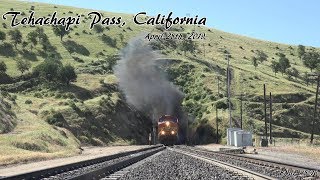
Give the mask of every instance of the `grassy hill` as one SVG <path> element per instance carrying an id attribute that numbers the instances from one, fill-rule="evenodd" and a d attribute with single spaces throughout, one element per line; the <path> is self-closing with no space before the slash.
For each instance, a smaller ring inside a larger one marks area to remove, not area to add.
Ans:
<path id="1" fill-rule="evenodd" d="M 78 153 L 80 144 L 106 145 L 119 144 L 146 143 L 150 127 L 149 121 L 147 117 L 126 104 L 124 99 L 117 86 L 117 79 L 113 74 L 113 62 L 118 59 L 118 53 L 130 39 L 139 35 L 144 32 L 150 32 L 161 33 L 161 28 L 150 26 L 136 26 L 131 21 L 132 15 L 103 12 L 104 16 L 111 16 L 120 15 L 125 19 L 127 24 L 123 28 L 111 26 L 99 33 L 88 28 L 90 19 L 85 19 L 80 25 L 73 27 L 69 34 L 61 40 L 53 32 L 52 27 L 44 26 L 44 32 L 47 36 L 50 44 L 49 49 L 44 50 L 40 42 L 31 50 L 30 44 L 24 47 L 20 44 L 16 48 L 3 45 L 12 43 L 9 37 L 9 21 L 1 20 L 0 30 L 6 33 L 7 37 L 0 45 L 0 61 L 4 61 L 8 68 L 6 77 L 2 76 L 0 88 L 15 99 L 11 108 L 13 121 L 10 126 L 0 126 L 6 128 L 0 135 L 0 164 L 14 163 L 20 160 L 40 159 L 71 155 Z M 267 92 L 272 92 L 274 96 L 274 126 L 275 135 L 279 137 L 294 137 L 307 138 L 311 128 L 311 119 L 315 90 L 315 85 L 307 85 L 303 77 L 305 72 L 311 72 L 303 64 L 297 54 L 297 46 L 283 44 L 259 40 L 198 26 L 178 26 L 172 28 L 171 32 L 190 32 L 194 29 L 198 32 L 206 33 L 206 39 L 197 41 L 197 48 L 194 53 L 185 53 L 165 42 L 153 42 L 165 58 L 159 61 L 159 67 L 168 73 L 168 77 L 174 84 L 178 85 L 185 94 L 183 105 L 188 114 L 195 119 L 191 126 L 197 135 L 199 141 L 210 142 L 215 138 L 214 132 L 215 122 L 215 108 L 217 104 L 224 105 L 226 101 L 226 67 L 225 52 L 229 52 L 231 56 L 232 79 L 231 83 L 233 112 L 233 123 L 238 126 L 240 117 L 240 107 L 239 94 L 244 92 L 244 127 L 258 134 L 263 133 L 263 84 L 267 84 Z M 29 61 L 33 68 L 52 55 L 61 59 L 62 64 L 72 64 L 75 68 L 79 78 L 69 86 L 44 82 L 36 78 L 30 78 L 31 70 L 22 76 L 16 67 L 16 61 L 20 59 Z M 90 10 L 48 4 L 3 0 L 0 9 L 1 14 L 11 9 L 18 10 L 27 14 L 31 9 L 35 10 L 37 16 L 46 16 L 57 10 L 59 16 L 66 15 L 87 14 Z M 291 66 L 297 69 L 300 74 L 298 78 L 290 78 L 286 75 L 274 74 L 270 66 L 272 60 L 278 61 L 279 53 L 283 53 L 289 59 Z M 259 64 L 256 69 L 252 64 L 251 58 L 256 55 L 258 50 L 267 54 L 267 60 Z M 221 119 L 220 132 L 225 137 L 225 127 L 228 127 L 227 110 L 219 110 L 219 115 Z M 27 34 L 37 28 L 21 26 L 17 28 L 22 32 L 23 40 L 27 41 Z M 0 105 L 0 114 L 11 114 L 6 111 L 2 111 Z M 217 87 L 218 81 L 220 77 L 220 95 Z M 313 49 L 319 52 L 317 48 L 307 47 L 307 51 Z M 320 135 L 320 129 L 316 127 L 316 133 Z M 111 38 L 113 44 L 106 37 Z M 180 46 L 178 41 L 175 46 Z"/>

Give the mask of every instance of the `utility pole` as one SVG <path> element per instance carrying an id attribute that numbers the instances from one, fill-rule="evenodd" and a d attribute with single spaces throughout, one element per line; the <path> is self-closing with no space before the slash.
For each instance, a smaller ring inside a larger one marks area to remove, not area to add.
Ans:
<path id="1" fill-rule="evenodd" d="M 314 135 L 314 131 L 315 121 L 317 117 L 317 109 L 318 99 L 319 87 L 320 75 L 317 76 L 317 80 L 316 95 L 315 104 L 314 108 L 314 112 L 312 124 L 311 136 L 310 143 L 313 144 Z"/>
<path id="2" fill-rule="evenodd" d="M 230 92 L 230 63 L 229 56 L 230 56 L 229 54 L 225 54 L 227 61 L 227 86 L 228 99 L 229 113 L 229 128 L 232 128 L 232 124 L 231 113 L 231 107 Z"/>
<path id="3" fill-rule="evenodd" d="M 243 100 L 243 94 L 241 94 L 240 97 L 240 127 L 242 130 L 243 126 L 243 104 L 242 106 Z"/>
<path id="4" fill-rule="evenodd" d="M 272 94 L 270 91 L 270 100 L 269 101 L 270 105 L 269 109 L 270 107 L 269 121 L 269 128 L 270 140 L 270 144 L 272 144 L 272 121 L 271 123 L 272 119 Z"/>
<path id="5" fill-rule="evenodd" d="M 186 140 L 187 138 L 186 143 L 188 146 L 189 142 L 189 121 L 187 117 L 187 123 L 186 136 L 187 137 Z"/>
<path id="6" fill-rule="evenodd" d="M 203 48 L 204 56 L 205 58 L 205 43 L 203 43 Z"/>
<path id="7" fill-rule="evenodd" d="M 154 116 L 154 112 L 152 116 L 153 124 L 153 144 L 157 144 L 156 141 L 156 122 Z"/>
<path id="8" fill-rule="evenodd" d="M 216 105 L 216 139 L 217 137 L 216 141 L 217 145 L 219 143 L 219 139 L 218 126 L 219 121 L 218 118 L 218 109 Z"/>
<path id="9" fill-rule="evenodd" d="M 217 76 L 218 83 L 217 86 L 218 90 L 217 88 L 218 96 L 219 98 L 220 96 L 220 78 L 221 77 Z"/>
<path id="10" fill-rule="evenodd" d="M 264 84 L 264 109 L 265 123 L 265 137 L 267 140 L 267 114 L 266 99 L 266 84 Z"/>

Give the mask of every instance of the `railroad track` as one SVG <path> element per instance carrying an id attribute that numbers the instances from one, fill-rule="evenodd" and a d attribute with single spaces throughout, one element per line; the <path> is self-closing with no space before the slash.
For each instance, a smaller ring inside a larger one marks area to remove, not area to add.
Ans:
<path id="1" fill-rule="evenodd" d="M 185 150 L 170 148 L 169 150 L 179 153 L 196 158 L 207 162 L 219 167 L 225 168 L 226 170 L 234 172 L 236 174 L 238 174 L 238 176 L 242 176 L 245 179 L 266 180 L 273 180 L 277 179 L 275 178 L 249 170 L 230 164 L 226 163 L 222 161 L 217 160 L 213 158 L 210 158 L 206 156 L 195 153 L 189 152 Z"/>
<path id="2" fill-rule="evenodd" d="M 0 179 L 3 180 L 19 180 L 44 179 L 48 180 L 52 179 L 101 179 L 106 177 L 114 172 L 118 171 L 150 156 L 165 149 L 165 147 L 161 145 L 157 145 L 146 148 L 133 151 L 125 152 L 112 155 L 84 161 L 79 162 L 47 169 L 37 171 L 33 172 L 15 175 L 14 176 L 2 177 Z"/>
<path id="3" fill-rule="evenodd" d="M 302 166 L 297 165 L 267 160 L 249 157 L 241 155 L 224 153 L 211 151 L 198 148 L 182 146 L 176 146 L 171 150 L 175 150 L 174 151 L 191 155 L 210 161 L 215 162 L 221 165 L 226 167 L 228 166 L 234 170 L 249 177 L 256 179 L 316 179 L 320 179 L 320 170 L 315 168 Z"/>
<path id="4" fill-rule="evenodd" d="M 198 148 L 185 146 L 179 146 L 167 147 L 160 145 L 137 150 L 103 157 L 62 166 L 19 175 L 1 178 L 3 179 L 23 179 L 27 180 L 32 179 L 43 179 L 47 180 L 66 179 L 95 179 L 110 180 L 157 179 L 202 179 L 206 180 L 211 179 L 240 179 L 244 180 L 251 179 L 263 180 L 284 179 L 320 179 L 320 170 L 312 168 L 258 159 L 246 157 L 240 155 L 216 152 Z"/>

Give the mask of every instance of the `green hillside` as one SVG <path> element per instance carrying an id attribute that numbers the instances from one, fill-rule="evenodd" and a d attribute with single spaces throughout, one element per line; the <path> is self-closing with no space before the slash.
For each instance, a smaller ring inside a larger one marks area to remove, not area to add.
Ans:
<path id="1" fill-rule="evenodd" d="M 10 114 L 10 120 L 0 121 L 4 126 L 0 125 L 0 164 L 14 163 L 22 160 L 43 159 L 72 155 L 78 153 L 80 144 L 102 145 L 146 143 L 150 129 L 150 122 L 144 114 L 128 106 L 117 85 L 117 79 L 113 73 L 113 67 L 117 60 L 120 51 L 131 38 L 138 36 L 145 32 L 160 33 L 164 30 L 160 27 L 146 26 L 136 26 L 131 20 L 133 15 L 103 12 L 103 16 L 122 16 L 127 23 L 124 27 L 112 26 L 104 28 L 102 33 L 88 28 L 90 19 L 85 17 L 90 10 L 55 5 L 6 0 L 1 0 L 0 14 L 13 9 L 23 12 L 28 16 L 30 10 L 34 9 L 37 16 L 47 16 L 57 10 L 59 16 L 84 14 L 83 22 L 77 26 L 73 26 L 71 31 L 62 40 L 54 34 L 52 27 L 43 26 L 44 33 L 48 39 L 44 43 L 39 41 L 33 48 L 28 40 L 28 34 L 38 28 L 21 26 L 17 28 L 22 34 L 22 43 L 15 48 L 10 38 L 9 31 L 13 30 L 9 25 L 10 21 L 1 20 L 0 30 L 6 34 L 6 39 L 0 42 L 0 60 L 6 64 L 7 68 L 6 74 L 1 74 L 0 81 L 0 89 L 4 94 L 8 93 L 6 101 L 10 101 L 11 111 L 4 111 L 0 105 L 0 118 L 4 114 Z M 306 82 L 304 74 L 310 71 L 299 57 L 297 51 L 297 46 L 264 41 L 228 33 L 200 26 L 176 26 L 171 28 L 170 32 L 189 32 L 193 30 L 206 34 L 206 40 L 195 40 L 197 48 L 192 52 L 184 52 L 180 50 L 181 41 L 152 41 L 152 46 L 163 54 L 164 58 L 159 60 L 159 67 L 168 74 L 168 78 L 186 94 L 183 103 L 184 108 L 194 121 L 190 122 L 193 131 L 198 142 L 204 143 L 211 142 L 216 138 L 214 134 L 215 120 L 215 106 L 226 107 L 226 70 L 227 62 L 224 57 L 227 52 L 231 55 L 230 59 L 232 75 L 231 83 L 233 112 L 233 123 L 239 126 L 240 112 L 239 94 L 244 93 L 244 127 L 260 135 L 263 131 L 263 84 L 267 84 L 267 92 L 273 92 L 274 110 L 275 137 L 293 137 L 308 138 L 311 128 L 311 116 L 313 112 L 315 85 Z M 74 65 L 77 76 L 77 80 L 69 85 L 45 81 L 39 77 L 31 75 L 35 67 L 48 59 L 57 59 L 64 65 Z M 271 67 L 271 61 L 278 61 L 281 57 L 281 53 L 285 55 L 293 68 L 297 69 L 300 74 L 296 77 L 290 77 L 286 74 L 274 73 Z M 218 111 L 221 119 L 220 134 L 225 137 L 225 128 L 228 127 L 227 111 L 222 108 Z M 22 74 L 15 65 L 21 60 L 31 62 L 31 68 Z M 268 57 L 255 68 L 252 62 L 252 57 L 259 57 L 259 51 Z M 306 46 L 306 51 L 318 51 L 320 49 Z M 218 94 L 218 76 L 220 80 L 220 94 Z M 320 129 L 316 128 L 316 134 L 320 135 Z"/>

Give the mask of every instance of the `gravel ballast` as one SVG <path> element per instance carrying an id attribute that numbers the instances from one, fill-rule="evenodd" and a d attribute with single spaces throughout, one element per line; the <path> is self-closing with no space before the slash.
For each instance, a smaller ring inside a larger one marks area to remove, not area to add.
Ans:
<path id="1" fill-rule="evenodd" d="M 113 159 L 99 163 L 91 165 L 84 167 L 79 168 L 74 170 L 65 172 L 58 174 L 55 175 L 48 178 L 43 178 L 43 180 L 50 180 L 65 179 L 69 179 L 76 178 L 81 175 L 86 174 L 89 172 L 93 172 L 97 170 L 102 169 L 113 164 L 118 163 L 122 161 L 127 160 L 149 152 L 155 151 L 155 149 L 150 149 L 152 150 L 149 150 L 133 154 L 126 156 L 121 157 Z"/>
<path id="2" fill-rule="evenodd" d="M 224 154 L 212 153 L 201 151 L 197 151 L 193 148 L 185 147 L 180 146 L 181 149 L 214 159 L 234 165 L 240 167 L 256 172 L 272 177 L 279 179 L 312 179 L 319 179 L 318 173 L 320 175 L 319 171 L 305 170 L 297 170 L 289 168 L 286 168 L 280 165 L 273 165 L 266 163 L 262 164 L 254 161 L 248 160 L 244 158 L 238 158 Z"/>
<path id="3" fill-rule="evenodd" d="M 215 179 L 223 180 L 224 179 L 246 179 L 248 178 L 236 174 L 223 168 L 219 167 L 198 159 L 179 153 L 168 150 L 165 150 L 162 154 L 154 158 L 135 168 L 120 178 L 122 180 L 137 180 L 135 179 L 144 180 L 146 179 L 151 180 L 176 179 L 183 179 L 187 180 L 200 179 L 206 180 Z"/>

